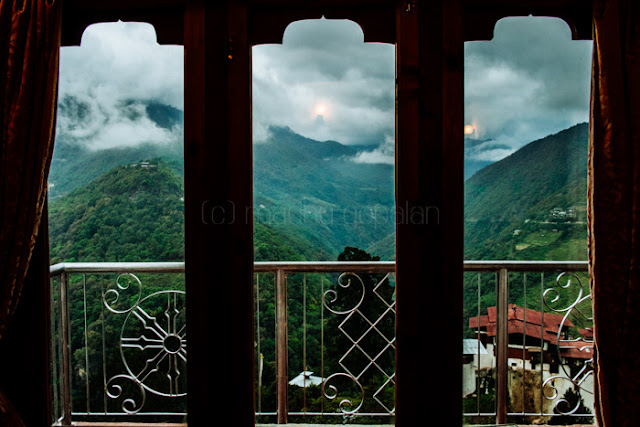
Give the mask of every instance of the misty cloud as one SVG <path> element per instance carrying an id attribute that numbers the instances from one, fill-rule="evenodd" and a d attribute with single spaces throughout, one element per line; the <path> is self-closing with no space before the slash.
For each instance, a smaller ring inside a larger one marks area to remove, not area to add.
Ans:
<path id="1" fill-rule="evenodd" d="M 389 135 L 386 135 L 384 143 L 377 148 L 371 151 L 360 151 L 353 159 L 354 162 L 359 163 L 384 164 L 395 165 L 395 138 Z"/>
<path id="2" fill-rule="evenodd" d="M 322 20 L 293 22 L 285 31 L 282 45 L 261 45 L 253 47 L 253 129 L 255 143 L 269 140 L 269 126 L 287 126 L 304 136 L 319 140 L 334 140 L 346 144 L 377 144 L 378 149 L 361 153 L 354 161 L 390 163 L 393 157 L 395 126 L 395 49 L 393 45 L 363 42 L 362 28 L 350 20 Z M 465 46 L 465 124 L 474 124 L 473 138 L 493 141 L 494 145 L 478 146 L 466 154 L 480 160 L 497 160 L 525 144 L 588 119 L 590 72 L 592 42 L 572 41 L 568 25 L 559 19 L 523 17 L 500 20 L 496 25 L 494 39 L 489 42 L 468 42 Z M 147 142 L 168 143 L 182 140 L 182 127 L 168 129 L 151 120 L 144 106 L 152 102 L 183 109 L 183 46 L 158 46 L 153 26 L 147 24 L 118 22 L 91 26 L 85 31 L 81 47 L 62 48 L 57 137 L 86 144 L 94 149 Z"/>
<path id="3" fill-rule="evenodd" d="M 499 143 L 492 139 L 484 141 L 480 140 L 465 140 L 465 158 L 474 160 L 494 162 L 503 158 L 513 153 L 515 149 L 505 144 Z"/>
<path id="4" fill-rule="evenodd" d="M 149 118 L 145 109 L 145 102 L 159 102 L 183 110 L 183 46 L 161 46 L 157 44 L 154 28 L 149 24 L 119 22 L 93 25 L 84 32 L 81 47 L 65 47 L 61 49 L 59 104 L 57 127 L 57 138 L 80 143 L 92 149 L 101 149 L 122 146 L 132 146 L 147 142 L 164 144 L 182 140 L 182 128 L 168 129 L 160 127 Z"/>
<path id="5" fill-rule="evenodd" d="M 496 24 L 493 41 L 469 42 L 465 43 L 465 123 L 475 125 L 475 138 L 493 138 L 496 142 L 509 146 L 512 150 L 492 150 L 493 154 L 483 153 L 483 157 L 489 156 L 492 160 L 518 148 L 527 143 L 588 120 L 592 41 L 572 41 L 569 26 L 561 19 L 538 17 L 503 18 Z"/>
<path id="6" fill-rule="evenodd" d="M 269 125 L 288 126 L 304 136 L 319 140 L 335 140 L 345 144 L 382 144 L 386 135 L 394 133 L 395 113 L 395 51 L 393 45 L 374 43 L 365 43 L 361 28 L 354 22 L 342 20 L 324 20 L 301 21 L 290 24 L 284 33 L 282 45 L 261 45 L 253 48 L 253 69 L 254 141 L 265 139 Z M 326 106 L 326 112 L 322 114 L 322 120 L 318 120 L 313 108 L 319 104 Z"/>

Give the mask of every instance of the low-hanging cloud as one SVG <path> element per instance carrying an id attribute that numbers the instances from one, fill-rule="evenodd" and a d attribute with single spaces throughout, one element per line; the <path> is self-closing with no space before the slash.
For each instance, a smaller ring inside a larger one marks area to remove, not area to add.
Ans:
<path id="1" fill-rule="evenodd" d="M 156 41 L 155 29 L 148 24 L 117 22 L 90 26 L 85 32 L 80 47 L 65 47 L 61 49 L 60 72 L 59 111 L 57 125 L 57 138 L 82 144 L 91 149 L 100 149 L 149 143 L 164 144 L 182 139 L 182 128 L 166 129 L 153 122 L 148 116 L 144 106 L 149 103 L 163 104 L 182 110 L 184 105 L 183 46 L 160 46 Z"/>
<path id="2" fill-rule="evenodd" d="M 386 135 L 383 143 L 373 150 L 369 151 L 361 151 L 354 156 L 353 161 L 357 163 L 380 164 L 384 164 L 395 165 L 395 141 L 394 137 L 390 135 Z"/>
<path id="3" fill-rule="evenodd" d="M 363 151 L 354 161 L 390 163 L 393 157 L 395 126 L 395 49 L 393 45 L 365 42 L 361 28 L 352 21 L 323 19 L 293 22 L 283 34 L 283 44 L 254 46 L 253 51 L 253 130 L 255 143 L 269 140 L 269 126 L 287 126 L 304 136 L 319 140 L 333 140 L 346 144 L 378 145 L 377 149 Z M 473 138 L 492 140 L 497 145 L 482 147 L 467 153 L 475 159 L 497 160 L 530 142 L 588 119 L 590 73 L 592 42 L 572 41 L 568 24 L 556 18 L 504 18 L 496 24 L 494 40 L 486 42 L 468 42 L 465 46 L 465 123 L 474 125 Z M 118 22 L 91 26 L 86 30 L 80 47 L 66 47 L 61 50 L 58 137 L 80 142 L 94 149 L 151 142 L 161 143 L 182 140 L 182 127 L 168 129 L 155 123 L 144 110 L 145 103 L 166 104 L 182 111 L 184 104 L 183 46 L 158 46 L 153 26 L 147 24 Z"/>
<path id="4" fill-rule="evenodd" d="M 60 95 L 83 93 L 87 89 L 92 88 L 100 90 L 101 101 L 111 98 L 144 100 L 153 99 L 180 109 L 184 107 L 184 69 L 183 64 L 184 50 L 182 46 L 159 45 L 156 40 L 155 30 L 151 24 L 118 22 L 95 24 L 85 30 L 80 47 L 65 47 L 61 49 L 60 80 Z"/>
<path id="5" fill-rule="evenodd" d="M 569 26 L 559 18 L 527 17 L 501 19 L 496 25 L 492 41 L 469 42 L 465 44 L 465 122 L 475 127 L 474 137 L 483 139 L 490 138 L 501 144 L 508 146 L 511 150 L 492 150 L 491 159 L 499 158 L 527 143 L 588 120 L 592 41 L 572 41 Z"/>
<path id="6" fill-rule="evenodd" d="M 352 21 L 323 19 L 297 22 L 291 24 L 284 33 L 282 45 L 261 45 L 253 48 L 253 72 L 254 140 L 259 141 L 266 136 L 270 125 L 287 126 L 307 137 L 319 140 L 335 140 L 345 144 L 383 144 L 385 135 L 394 133 L 395 113 L 395 53 L 393 45 L 374 43 L 365 43 L 361 28 Z M 323 113 L 319 115 L 315 109 L 318 104 L 325 106 Z"/>

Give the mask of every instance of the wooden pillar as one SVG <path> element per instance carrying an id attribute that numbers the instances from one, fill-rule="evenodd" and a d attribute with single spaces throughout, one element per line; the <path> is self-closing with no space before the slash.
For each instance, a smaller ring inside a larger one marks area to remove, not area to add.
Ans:
<path id="1" fill-rule="evenodd" d="M 288 340 L 287 292 L 286 273 L 282 270 L 277 270 L 276 275 L 276 366 L 277 410 L 277 424 L 287 424 L 288 414 Z"/>
<path id="2" fill-rule="evenodd" d="M 397 99 L 396 182 L 397 282 L 396 423 L 399 427 L 418 425 L 442 425 L 453 426 L 462 424 L 462 285 L 463 263 L 463 78 L 464 52 L 461 5 L 460 0 L 440 0 L 419 3 L 407 12 L 406 2 L 401 2 L 397 10 Z"/>
<path id="3" fill-rule="evenodd" d="M 200 0 L 190 0 L 185 7 L 185 227 L 186 235 L 185 250 L 188 332 L 188 422 L 190 426 L 230 425 L 245 426 L 254 425 L 253 354 L 253 250 L 251 114 L 251 51 L 247 36 L 247 11 L 244 2 L 231 0 L 216 2 Z"/>
<path id="4" fill-rule="evenodd" d="M 497 373 L 496 386 L 496 405 L 497 409 L 496 424 L 504 424 L 507 422 L 508 404 L 508 345 L 509 340 L 508 327 L 508 278 L 509 274 L 507 268 L 501 268 L 498 272 L 497 288 L 496 292 L 497 298 L 497 326 L 496 330 L 497 342 L 497 354 L 496 369 Z"/>

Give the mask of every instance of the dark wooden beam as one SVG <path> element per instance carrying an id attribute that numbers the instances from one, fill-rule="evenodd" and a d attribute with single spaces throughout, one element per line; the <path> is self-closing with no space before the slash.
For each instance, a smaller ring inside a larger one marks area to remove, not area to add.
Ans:
<path id="1" fill-rule="evenodd" d="M 283 31 L 290 22 L 303 19 L 317 19 L 323 16 L 329 19 L 351 19 L 360 24 L 365 34 L 365 41 L 394 43 L 393 12 L 397 3 L 407 3 L 390 0 L 311 0 L 303 2 L 296 0 L 251 0 L 246 2 L 252 22 L 250 32 L 251 41 L 255 44 L 268 43 L 281 43 Z M 188 0 L 66 0 L 65 5 L 62 45 L 79 45 L 82 33 L 88 25 L 99 22 L 132 21 L 152 23 L 156 29 L 159 44 L 182 44 L 182 24 L 180 17 Z M 591 39 L 591 0 L 530 0 L 526 1 L 500 0 L 463 0 L 465 40 L 492 40 L 494 25 L 499 19 L 510 16 L 554 16 L 565 20 L 571 28 L 574 39 Z M 422 2 L 423 7 L 430 8 L 429 2 Z"/>
<path id="2" fill-rule="evenodd" d="M 185 252 L 189 362 L 188 369 L 188 424 L 196 426 L 225 425 L 249 426 L 254 424 L 253 285 L 252 149 L 251 140 L 251 51 L 247 36 L 247 9 L 241 1 L 213 2 L 194 0 L 188 2 L 185 17 L 185 224 L 186 231 Z M 223 394 L 223 407 L 212 408 L 211 402 L 219 401 Z"/>
<path id="3" fill-rule="evenodd" d="M 323 17 L 327 19 L 346 19 L 354 21 L 361 27 L 364 34 L 364 42 L 395 43 L 395 2 L 391 2 L 370 5 L 366 7 L 359 7 L 349 6 L 348 2 L 339 6 L 335 5 L 313 6 L 299 3 L 291 7 L 276 7 L 272 5 L 253 5 L 250 9 L 250 40 L 253 45 L 269 43 L 278 44 L 282 43 L 283 34 L 288 25 L 296 21 L 310 19 L 319 19 Z"/>
<path id="4" fill-rule="evenodd" d="M 462 424 L 461 375 L 462 333 L 463 217 L 463 80 L 464 51 L 461 2 L 457 0 L 441 0 L 419 4 L 408 13 L 400 6 L 397 11 L 397 124 L 396 159 L 397 305 L 396 326 L 397 342 L 396 365 L 396 426 L 430 425 L 454 426 Z M 437 391 L 429 398 L 425 384 Z"/>
<path id="5" fill-rule="evenodd" d="M 513 16 L 522 16 L 557 17 L 564 20 L 570 27 L 573 39 L 580 40 L 592 39 L 592 1 L 576 0 L 561 0 L 555 1 L 539 0 L 523 1 L 519 2 L 499 0 L 464 0 L 464 41 L 493 40 L 495 24 L 502 18 Z"/>
<path id="6" fill-rule="evenodd" d="M 124 21 L 129 22 L 143 22 L 152 24 L 155 28 L 158 44 L 183 44 L 183 17 L 186 0 L 163 0 L 158 2 L 150 1 L 106 1 L 66 0 L 63 10 L 61 46 L 77 46 L 81 44 L 82 35 L 88 26 L 97 23 Z"/>

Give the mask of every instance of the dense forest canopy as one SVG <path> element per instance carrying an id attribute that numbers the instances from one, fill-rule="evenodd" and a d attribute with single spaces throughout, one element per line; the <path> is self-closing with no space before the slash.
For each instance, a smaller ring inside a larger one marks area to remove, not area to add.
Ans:
<path id="1" fill-rule="evenodd" d="M 254 252 L 256 261 L 395 260 L 393 166 L 355 162 L 354 156 L 372 147 L 348 147 L 334 141 L 313 141 L 285 128 L 272 128 L 270 139 L 254 147 Z M 51 175 L 50 226 L 51 262 L 184 261 L 184 206 L 183 161 L 179 147 L 152 145 L 91 151 L 69 141 L 57 143 Z M 465 185 L 465 259 L 555 260 L 586 260 L 586 176 L 587 124 L 581 124 L 529 144 L 498 162 L 487 164 L 467 163 L 469 175 Z M 341 296 L 332 307 L 339 314 L 356 306 L 373 319 L 381 315 L 377 332 L 360 340 L 361 349 L 377 356 L 375 368 L 362 374 L 363 387 L 368 396 L 376 394 L 382 405 L 393 406 L 393 345 L 394 325 L 395 277 L 370 274 L 350 278 L 354 286 L 343 288 L 339 274 L 292 274 L 287 277 L 289 329 L 289 378 L 294 378 L 302 372 L 337 372 L 369 364 L 364 353 L 354 352 L 343 360 L 350 341 L 344 333 L 358 336 L 370 329 L 366 319 L 358 316 L 344 327 L 344 316 L 328 311 L 327 290 Z M 69 294 L 71 325 L 87 324 L 86 335 L 80 327 L 72 330 L 73 386 L 74 409 L 116 404 L 103 398 L 102 362 L 107 361 L 109 373 L 117 373 L 123 357 L 135 354 L 135 350 L 102 353 L 101 348 L 117 349 L 126 325 L 128 334 L 144 332 L 116 311 L 103 311 L 110 291 L 119 291 L 118 307 L 135 306 L 135 279 L 113 275 L 71 276 Z M 256 367 L 262 381 L 257 389 L 262 411 L 275 411 L 275 276 L 265 272 L 256 277 L 256 348 L 260 355 Z M 464 322 L 495 304 L 495 275 L 464 275 Z M 150 298 L 157 293 L 179 296 L 185 287 L 183 275 L 137 275 L 144 289 L 138 300 L 154 304 L 147 309 L 149 315 L 163 317 L 167 304 Z M 328 402 L 316 385 L 303 392 L 299 386 L 289 387 L 291 410 L 339 410 L 336 401 Z M 510 278 L 510 303 L 540 307 L 540 289 L 523 290 L 521 276 Z M 156 119 L 168 125 L 173 111 L 152 106 Z M 345 394 L 355 407 L 360 403 L 360 392 L 347 382 Z M 376 412 L 383 408 L 369 397 L 362 410 Z M 357 288 L 359 282 L 368 291 L 359 306 Z M 172 400 L 169 407 L 180 413 L 183 403 Z M 151 376 L 152 383 L 162 387 L 162 379 Z M 121 279 L 131 282 L 120 290 Z M 472 331 L 464 327 L 465 336 L 472 337 Z M 552 276 L 542 280 L 552 286 Z"/>
<path id="2" fill-rule="evenodd" d="M 347 246 L 361 247 L 387 260 L 395 259 L 393 167 L 387 164 L 360 163 L 353 160 L 356 154 L 372 147 L 349 147 L 333 141 L 321 142 L 302 137 L 289 129 L 273 127 L 270 139 L 254 146 L 254 223 L 255 259 L 260 261 L 305 260 L 333 260 Z M 53 261 L 181 261 L 184 224 L 182 174 L 184 162 L 179 147 L 153 145 L 92 151 L 68 141 L 61 141 L 56 146 L 50 180 L 51 253 Z M 586 259 L 586 180 L 587 124 L 582 124 L 526 145 L 508 157 L 477 170 L 465 182 L 465 259 L 538 259 L 575 260 Z M 154 105 L 149 108 L 161 124 L 175 119 L 175 111 Z M 145 161 L 151 161 L 152 168 L 135 167 Z M 466 169 L 475 171 L 476 165 L 469 163 Z"/>

